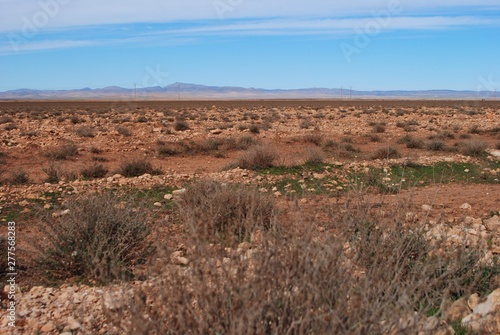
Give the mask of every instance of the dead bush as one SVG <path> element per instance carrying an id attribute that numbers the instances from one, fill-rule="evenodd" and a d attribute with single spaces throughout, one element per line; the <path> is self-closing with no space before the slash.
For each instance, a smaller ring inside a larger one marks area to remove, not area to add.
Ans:
<path id="1" fill-rule="evenodd" d="M 77 128 L 75 132 L 78 136 L 83 137 L 91 138 L 95 136 L 95 131 L 93 128 L 86 126 L 81 126 Z"/>
<path id="2" fill-rule="evenodd" d="M 400 158 L 401 156 L 397 148 L 390 146 L 385 146 L 377 149 L 371 156 L 372 159 L 383 159 Z"/>
<path id="3" fill-rule="evenodd" d="M 78 155 L 78 147 L 73 143 L 67 143 L 62 145 L 50 148 L 45 152 L 45 154 L 48 158 L 56 160 L 64 160 L 70 157 Z"/>
<path id="4" fill-rule="evenodd" d="M 3 124 L 12 123 L 14 122 L 14 118 L 10 116 L 4 116 L 0 117 L 0 125 Z"/>
<path id="5" fill-rule="evenodd" d="M 27 172 L 26 171 L 22 169 L 12 173 L 10 180 L 10 183 L 13 185 L 23 185 L 31 183 Z"/>
<path id="6" fill-rule="evenodd" d="M 372 131 L 375 133 L 384 133 L 386 130 L 386 126 L 382 124 L 377 124 L 373 126 Z"/>
<path id="7" fill-rule="evenodd" d="M 182 120 L 177 120 L 174 124 L 174 129 L 177 131 L 185 131 L 190 129 L 189 125 L 186 121 Z"/>
<path id="8" fill-rule="evenodd" d="M 303 154 L 305 164 L 314 164 L 321 163 L 325 160 L 325 155 L 324 151 L 320 148 L 313 146 L 312 147 L 306 148 Z"/>
<path id="9" fill-rule="evenodd" d="M 117 132 L 121 135 L 128 137 L 132 136 L 132 131 L 126 127 L 121 126 L 116 128 Z"/>
<path id="10" fill-rule="evenodd" d="M 157 175 L 162 174 L 162 171 L 156 168 L 154 168 L 151 162 L 139 159 L 134 159 L 136 160 L 127 161 L 121 164 L 120 169 L 119 167 L 118 173 L 126 177 L 137 177 L 146 174 Z"/>
<path id="11" fill-rule="evenodd" d="M 46 183 L 56 184 L 57 183 L 61 180 L 62 173 L 60 167 L 56 166 L 55 162 L 51 162 L 49 166 L 46 168 L 42 169 L 43 172 L 47 174 L 47 176 L 45 180 Z"/>
<path id="12" fill-rule="evenodd" d="M 14 123 L 10 123 L 4 126 L 4 130 L 9 131 L 13 130 L 18 129 L 18 126 Z"/>
<path id="13" fill-rule="evenodd" d="M 143 211 L 134 211 L 130 203 L 124 207 L 119 200 L 109 192 L 101 195 L 96 194 L 87 196 L 79 200 L 72 200 L 67 205 L 68 214 L 55 219 L 48 215 L 45 219 L 46 224 L 41 227 L 43 237 L 35 245 L 37 249 L 36 262 L 38 270 L 49 279 L 56 280 L 61 280 L 73 277 L 81 277 L 101 283 L 106 283 L 116 279 L 124 279 L 131 278 L 133 266 L 145 256 L 146 247 L 145 240 L 149 233 Z"/>
<path id="14" fill-rule="evenodd" d="M 433 151 L 444 151 L 446 150 L 446 146 L 444 142 L 440 140 L 433 140 L 427 144 L 427 149 Z"/>
<path id="15" fill-rule="evenodd" d="M 89 166 L 88 166 L 81 170 L 81 174 L 83 178 L 89 179 L 104 178 L 108 172 L 108 168 L 107 170 L 102 164 L 95 163 Z"/>
<path id="16" fill-rule="evenodd" d="M 179 213 L 182 221 L 189 230 L 189 234 L 199 242 L 219 242 L 233 244 L 249 239 L 251 234 L 257 229 L 269 229 L 273 226 L 275 218 L 275 208 L 274 203 L 270 197 L 260 193 L 255 189 L 248 188 L 241 186 L 226 185 L 213 181 L 198 181 L 189 186 L 178 202 Z"/>
<path id="17" fill-rule="evenodd" d="M 307 134 L 303 136 L 301 140 L 302 140 L 303 143 L 310 143 L 318 146 L 322 145 L 322 144 L 324 140 L 323 135 L 316 133 L 310 133 L 312 134 Z"/>
<path id="18" fill-rule="evenodd" d="M 235 164 L 243 169 L 256 170 L 268 168 L 273 166 L 277 159 L 277 155 L 275 151 L 268 146 L 260 145 L 250 147 L 247 151 L 243 153 Z"/>
<path id="19" fill-rule="evenodd" d="M 488 147 L 488 145 L 485 141 L 479 140 L 469 140 L 471 141 L 460 142 L 459 145 L 460 152 L 465 155 L 472 156 L 476 156 L 476 157 L 485 155 L 485 151 Z"/>
<path id="20" fill-rule="evenodd" d="M 187 256 L 192 260 L 185 271 L 173 266 L 163 266 L 156 285 L 136 289 L 136 294 L 131 297 L 125 296 L 123 304 L 127 310 L 110 316 L 122 331 L 132 334 L 162 334 L 166 328 L 171 334 L 363 334 L 418 333 L 427 316 L 437 312 L 443 313 L 444 302 L 451 297 L 460 296 L 470 291 L 473 282 L 477 282 L 478 257 L 464 247 L 445 249 L 439 241 L 434 245 L 425 238 L 425 232 L 418 228 L 410 229 L 404 226 L 404 219 L 394 216 L 395 225 L 381 225 L 366 203 L 360 203 L 361 209 L 354 210 L 354 201 L 331 216 L 332 229 L 327 229 L 318 237 L 316 224 L 297 219 L 281 231 L 262 232 L 258 241 L 252 239 L 243 250 L 218 247 L 207 243 L 194 244 Z M 232 197 L 225 197 L 214 204 L 210 196 L 195 197 L 187 208 L 205 208 L 197 215 L 193 213 L 188 218 L 203 228 L 203 217 L 217 218 L 217 213 L 234 212 L 233 207 L 216 211 L 225 205 L 219 202 L 229 201 L 233 205 Z M 200 190 L 197 194 L 216 193 L 208 183 L 209 191 Z"/>

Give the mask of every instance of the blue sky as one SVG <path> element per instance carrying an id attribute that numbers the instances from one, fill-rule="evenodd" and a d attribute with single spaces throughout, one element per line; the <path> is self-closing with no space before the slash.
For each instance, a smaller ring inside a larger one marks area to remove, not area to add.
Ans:
<path id="1" fill-rule="evenodd" d="M 415 90 L 419 89 L 500 90 L 500 4 L 498 0 L 459 0 L 453 1 L 431 0 L 354 0 L 340 3 L 324 0 L 139 0 L 0 0 L 0 91 L 22 88 L 51 89 L 95 88 L 115 85 L 124 87 L 163 86 L 176 82 L 223 86 L 236 86 L 266 88 L 349 87 L 359 90 Z"/>

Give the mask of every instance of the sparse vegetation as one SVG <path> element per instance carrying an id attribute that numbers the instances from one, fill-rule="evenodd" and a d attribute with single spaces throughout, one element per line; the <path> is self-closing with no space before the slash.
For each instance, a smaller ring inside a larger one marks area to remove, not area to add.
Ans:
<path id="1" fill-rule="evenodd" d="M 81 172 L 82 177 L 84 178 L 91 179 L 100 178 L 104 178 L 108 172 L 108 169 L 107 169 L 101 164 L 96 163 L 84 168 Z"/>
<path id="2" fill-rule="evenodd" d="M 14 123 L 10 123 L 4 126 L 4 130 L 9 131 L 13 130 L 18 129 L 18 126 Z"/>
<path id="3" fill-rule="evenodd" d="M 377 149 L 371 156 L 372 159 L 383 159 L 400 158 L 401 156 L 397 148 L 390 146 L 385 146 Z"/>
<path id="4" fill-rule="evenodd" d="M 83 137 L 91 138 L 95 136 L 95 132 L 93 128 L 86 126 L 80 126 L 75 131 L 78 136 Z"/>
<path id="5" fill-rule="evenodd" d="M 73 143 L 67 143 L 62 145 L 50 148 L 45 152 L 45 155 L 49 158 L 55 160 L 64 160 L 69 158 L 70 157 L 77 156 L 78 154 L 78 147 Z"/>
<path id="6" fill-rule="evenodd" d="M 120 126 L 121 127 L 117 127 L 116 129 L 119 134 L 127 137 L 132 136 L 132 131 L 126 127 Z"/>
<path id="7" fill-rule="evenodd" d="M 277 159 L 277 155 L 275 151 L 268 146 L 261 145 L 257 145 L 249 148 L 246 152 L 242 154 L 238 161 L 235 164 L 243 169 L 256 170 L 268 168 L 273 166 Z"/>
<path id="8" fill-rule="evenodd" d="M 459 143 L 460 152 L 466 155 L 471 156 L 483 156 L 485 155 L 485 151 L 488 147 L 488 145 L 485 141 L 477 140 L 472 140 L 468 141 Z"/>
<path id="9" fill-rule="evenodd" d="M 440 140 L 433 140 L 427 144 L 427 149 L 433 151 L 444 151 L 446 150 L 446 146 L 444 142 Z"/>
<path id="10" fill-rule="evenodd" d="M 11 177 L 10 182 L 13 185 L 22 185 L 29 184 L 30 182 L 30 180 L 28 174 L 25 170 L 21 169 L 21 170 L 14 172 Z"/>
<path id="11" fill-rule="evenodd" d="M 60 168 L 53 162 L 52 161 L 48 167 L 43 169 L 43 170 L 47 175 L 47 176 L 44 182 L 53 184 L 58 183 L 61 179 L 62 174 Z"/>
<path id="12" fill-rule="evenodd" d="M 39 272 L 50 279 L 57 280 L 62 280 L 73 277 L 82 277 L 88 280 L 95 280 L 101 283 L 107 283 L 115 279 L 127 279 L 132 277 L 132 266 L 145 257 L 146 248 L 145 240 L 149 233 L 142 211 L 134 211 L 132 206 L 123 206 L 118 198 L 109 193 L 105 193 L 101 195 L 90 195 L 78 200 L 70 201 L 67 206 L 68 214 L 56 219 L 50 219 L 46 217 L 47 224 L 43 226 L 43 242 L 34 242 L 38 248 L 37 267 Z"/>
<path id="13" fill-rule="evenodd" d="M 276 211 L 273 200 L 268 196 L 261 194 L 257 190 L 240 186 L 226 186 L 214 181 L 199 181 L 189 186 L 185 194 L 183 194 L 178 202 L 179 211 L 181 219 L 188 229 L 190 235 L 200 243 L 207 242 L 217 242 L 233 245 L 248 240 L 257 229 L 269 229 L 273 227 L 276 219 Z"/>
<path id="14" fill-rule="evenodd" d="M 414 322 L 405 324 L 405 330 L 417 332 L 424 316 L 443 304 L 443 291 L 459 295 L 470 290 L 470 286 L 464 285 L 457 287 L 454 283 L 474 282 L 476 274 L 467 264 L 477 267 L 478 258 L 463 247 L 454 248 L 438 254 L 431 251 L 441 247 L 425 239 L 425 230 L 405 228 L 403 218 L 396 217 L 397 224 L 386 227 L 376 224 L 380 220 L 366 209 L 359 212 L 348 210 L 346 214 L 335 214 L 330 219 L 335 232 L 327 230 L 319 237 L 314 232 L 318 223 L 306 223 L 297 217 L 282 231 L 270 230 L 262 223 L 272 207 L 266 201 L 261 205 L 231 205 L 257 202 L 258 193 L 242 196 L 228 188 L 207 182 L 187 192 L 186 198 L 181 199 L 181 216 L 189 228 L 190 271 L 174 271 L 166 265 L 158 276 L 168 279 L 169 285 L 158 285 L 148 288 L 148 296 L 154 297 L 147 303 L 133 297 L 125 298 L 123 306 L 131 306 L 127 311 L 116 315 L 115 324 L 125 328 L 131 318 L 131 331 L 136 334 L 159 333 L 166 328 L 175 333 L 186 333 L 193 329 L 203 333 L 237 334 L 246 333 L 269 333 L 284 334 L 294 329 L 317 334 L 385 334 L 401 326 L 403 316 L 411 315 Z M 250 251 L 228 251 L 203 242 L 208 241 L 220 241 L 221 231 L 231 230 L 248 232 L 247 227 L 253 224 L 253 229 L 261 227 L 258 239 L 249 237 Z M 143 315 L 163 315 L 151 323 Z M 145 290 L 137 289 L 136 297 L 144 296 Z M 197 309 L 189 308 L 193 301 L 197 301 Z M 255 208 L 256 214 L 242 209 Z M 178 289 L 187 285 L 191 290 Z"/>
<path id="15" fill-rule="evenodd" d="M 174 129 L 177 131 L 185 131 L 190 129 L 189 125 L 186 121 L 182 120 L 177 120 L 174 124 Z"/>
<path id="16" fill-rule="evenodd" d="M 118 173 L 126 177 L 137 177 L 146 174 L 157 175 L 162 174 L 162 171 L 158 169 L 153 167 L 152 163 L 148 161 L 139 159 L 128 161 L 121 164 Z"/>

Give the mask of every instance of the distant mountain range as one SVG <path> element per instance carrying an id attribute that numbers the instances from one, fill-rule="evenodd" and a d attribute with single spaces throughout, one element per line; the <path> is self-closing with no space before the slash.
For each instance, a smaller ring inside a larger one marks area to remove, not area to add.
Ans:
<path id="1" fill-rule="evenodd" d="M 468 99 L 496 99 L 496 92 L 488 91 L 479 91 L 430 90 L 416 91 L 361 91 L 346 89 L 318 88 L 296 89 L 265 89 L 234 87 L 224 87 L 179 83 L 174 83 L 164 87 L 152 87 L 132 89 L 113 86 L 95 89 L 86 88 L 71 90 L 42 90 L 20 89 L 0 92 L 0 100 L 179 100 L 220 100 L 253 99 L 362 99 Z"/>

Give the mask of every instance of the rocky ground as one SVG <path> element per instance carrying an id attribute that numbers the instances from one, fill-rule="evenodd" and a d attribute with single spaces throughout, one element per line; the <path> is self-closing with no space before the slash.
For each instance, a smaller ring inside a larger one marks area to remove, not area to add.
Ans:
<path id="1" fill-rule="evenodd" d="M 119 194 L 131 194 L 149 209 L 148 220 L 161 226 L 172 220 L 172 207 L 191 181 L 202 179 L 255 186 L 262 193 L 271 195 L 281 207 L 309 215 L 317 220 L 319 232 L 327 228 L 323 208 L 348 204 L 351 194 L 363 191 L 365 201 L 389 221 L 392 208 L 403 203 L 402 214 L 407 222 L 425 227 L 428 239 L 444 239 L 449 243 L 465 243 L 481 251 L 483 263 L 495 264 L 500 254 L 500 102 L 343 101 L 250 102 L 80 102 L 0 102 L 0 219 L 0 235 L 8 236 L 8 222 L 16 221 L 17 248 L 28 250 L 39 233 L 40 211 L 56 218 L 67 215 L 66 202 L 89 193 L 110 190 Z M 159 278 L 141 275 L 141 280 L 104 286 L 70 280 L 48 288 L 30 269 L 30 261 L 24 259 L 20 261 L 16 299 L 16 328 L 9 327 L 8 295 L 10 286 L 6 286 L 2 299 L 0 332 L 16 334 L 69 334 L 120 333 L 110 322 L 109 315 L 119 311 L 130 292 L 157 285 Z M 455 301 L 450 301 L 445 313 L 420 319 L 419 334 L 453 334 L 452 321 L 461 320 L 461 325 L 482 334 L 500 334 L 500 289 L 481 294 L 472 291 Z M 241 156 L 256 146 L 266 146 L 275 154 L 273 166 L 257 169 L 241 167 Z M 190 260 L 179 238 L 169 229 L 159 230 L 159 238 L 173 245 L 172 263 L 189 268 Z M 137 161 L 150 163 L 150 169 L 130 177 L 125 165 Z M 248 248 L 241 244 L 238 252 L 248 252 Z"/>

